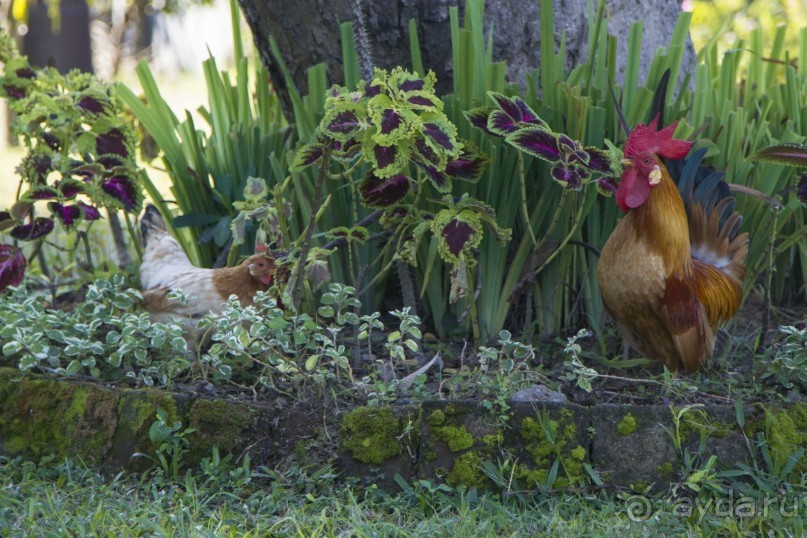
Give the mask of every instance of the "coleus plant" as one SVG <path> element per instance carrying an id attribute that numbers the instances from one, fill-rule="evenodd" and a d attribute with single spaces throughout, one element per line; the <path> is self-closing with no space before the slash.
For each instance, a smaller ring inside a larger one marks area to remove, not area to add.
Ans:
<path id="1" fill-rule="evenodd" d="M 358 186 L 359 197 L 363 206 L 382 210 L 380 220 L 382 227 L 392 231 L 398 256 L 409 263 L 416 264 L 415 250 L 428 231 L 438 240 L 438 252 L 443 260 L 452 265 L 452 301 L 467 293 L 467 272 L 475 263 L 474 249 L 480 244 L 485 224 L 502 244 L 510 238 L 510 231 L 498 228 L 493 208 L 467 197 L 456 200 L 452 197 L 454 180 L 475 182 L 480 178 L 488 160 L 472 143 L 458 138 L 456 126 L 443 113 L 443 103 L 434 92 L 435 76 L 431 71 L 424 79 L 399 67 L 389 72 L 377 68 L 370 82 L 361 81 L 355 91 L 334 85 L 327 95 L 324 115 L 314 140 L 297 151 L 292 166 L 294 172 L 318 163 L 321 168 L 330 167 L 330 158 L 340 162 L 351 171 L 363 163 L 369 164 L 369 170 Z M 446 207 L 434 213 L 422 210 L 418 203 L 430 188 L 443 197 L 435 202 Z"/>
<path id="2" fill-rule="evenodd" d="M 466 119 L 475 127 L 489 136 L 502 139 L 522 152 L 546 161 L 553 179 L 565 188 L 579 190 L 588 182 L 595 180 L 598 189 L 604 194 L 612 194 L 616 189 L 616 182 L 613 176 L 613 158 L 607 151 L 594 147 L 583 147 L 581 143 L 562 133 L 553 132 L 545 122 L 518 96 L 510 97 L 489 90 L 488 95 L 495 106 L 482 106 L 464 112 Z"/>
<path id="3" fill-rule="evenodd" d="M 101 216 L 100 208 L 136 213 L 142 209 L 143 191 L 137 179 L 139 172 L 135 162 L 135 140 L 132 125 L 122 117 L 122 108 L 113 92 L 113 86 L 103 83 L 90 74 L 72 71 L 64 76 L 53 68 L 33 69 L 25 56 L 19 55 L 11 38 L 7 33 L 0 31 L 0 62 L 5 66 L 0 81 L 0 94 L 8 100 L 10 109 L 15 113 L 14 133 L 20 137 L 28 151 L 18 169 L 22 181 L 16 203 L 7 211 L 0 211 L 0 230 L 8 232 L 15 244 L 0 244 L 0 290 L 20 283 L 27 267 L 27 262 L 18 246 L 18 241 L 42 241 L 54 228 L 57 223 L 69 232 L 75 231 L 80 223 L 98 220 Z M 47 216 L 36 215 L 36 202 L 46 202 Z"/>

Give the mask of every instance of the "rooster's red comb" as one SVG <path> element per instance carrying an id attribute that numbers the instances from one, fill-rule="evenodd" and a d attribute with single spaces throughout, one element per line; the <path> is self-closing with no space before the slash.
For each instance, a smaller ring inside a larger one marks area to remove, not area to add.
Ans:
<path id="1" fill-rule="evenodd" d="M 632 158 L 643 153 L 653 153 L 669 159 L 683 158 L 689 151 L 693 144 L 692 142 L 672 138 L 677 125 L 677 121 L 661 130 L 657 130 L 658 116 L 649 125 L 639 124 L 631 131 L 625 144 L 623 153 L 625 157 Z"/>

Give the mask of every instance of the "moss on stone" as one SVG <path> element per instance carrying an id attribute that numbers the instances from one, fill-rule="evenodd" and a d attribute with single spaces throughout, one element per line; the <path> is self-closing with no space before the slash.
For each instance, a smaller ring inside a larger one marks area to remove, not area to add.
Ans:
<path id="1" fill-rule="evenodd" d="M 380 464 L 387 460 L 400 454 L 402 448 L 397 438 L 403 434 L 400 421 L 389 407 L 380 408 L 360 407 L 347 412 L 342 418 L 341 433 L 341 446 L 343 450 L 349 452 L 353 459 L 366 464 Z"/>
<path id="2" fill-rule="evenodd" d="M 116 396 L 107 389 L 90 385 L 35 377 L 25 375 L 11 382 L 3 382 L 2 397 L 4 404 L 0 410 L 0 447 L 7 455 L 26 454 L 38 457 L 50 454 L 61 456 L 78 455 L 88 460 L 102 462 L 110 445 L 116 422 Z"/>
<path id="3" fill-rule="evenodd" d="M 463 485 L 469 488 L 474 487 L 480 489 L 490 486 L 489 480 L 482 470 L 482 458 L 475 452 L 471 451 L 461 455 L 454 459 L 454 464 L 451 470 L 446 476 L 446 482 L 452 486 Z"/>
<path id="4" fill-rule="evenodd" d="M 616 430 L 617 434 L 623 436 L 627 436 L 632 434 L 637 431 L 638 425 L 637 421 L 631 413 L 627 413 L 620 421 L 617 426 Z"/>
<path id="5" fill-rule="evenodd" d="M 576 435 L 576 426 L 573 421 L 573 415 L 569 409 L 561 409 L 557 419 L 547 419 L 547 424 L 542 426 L 540 421 L 527 416 L 520 424 L 520 434 L 525 443 L 525 450 L 529 455 L 535 467 L 529 468 L 523 465 L 517 467 L 515 475 L 526 482 L 529 487 L 545 486 L 552 464 L 559 455 L 562 466 L 555 480 L 554 487 L 566 487 L 579 482 L 585 478 L 585 471 L 583 464 L 587 456 L 587 450 L 580 445 L 570 446 Z M 549 431 L 552 442 L 547 436 L 546 427 Z"/>
<path id="6" fill-rule="evenodd" d="M 447 423 L 447 415 L 440 410 L 436 410 L 428 416 L 427 421 L 434 438 L 447 445 L 451 452 L 457 452 L 471 448 L 474 443 L 473 435 L 463 426 L 459 426 Z"/>
<path id="7" fill-rule="evenodd" d="M 715 419 L 704 409 L 691 409 L 685 412 L 681 418 L 679 425 L 679 429 L 682 440 L 686 440 L 691 436 L 697 435 L 699 439 L 711 437 L 718 438 L 725 438 L 731 433 L 740 429 L 736 424 L 723 422 Z"/>
<path id="8" fill-rule="evenodd" d="M 765 407 L 765 417 L 750 427 L 753 430 L 764 432 L 773 457 L 783 465 L 799 448 L 807 447 L 807 403 L 797 403 L 787 408 L 771 407 Z M 807 472 L 807 456 L 803 456 L 790 473 L 796 477 Z"/>
<path id="9" fill-rule="evenodd" d="M 674 470 L 673 466 L 671 462 L 667 462 L 658 466 L 656 469 L 659 475 L 660 476 L 665 479 L 672 479 L 674 475 Z"/>

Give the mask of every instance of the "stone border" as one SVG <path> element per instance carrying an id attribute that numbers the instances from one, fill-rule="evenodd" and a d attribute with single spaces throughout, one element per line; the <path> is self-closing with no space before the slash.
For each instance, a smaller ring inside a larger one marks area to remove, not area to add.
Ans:
<path id="1" fill-rule="evenodd" d="M 329 417 L 323 409 L 314 407 L 280 410 L 264 404 L 248 404 L 155 389 L 110 388 L 99 384 L 50 378 L 0 367 L 0 455 L 39 458 L 46 455 L 77 456 L 104 469 L 143 470 L 150 462 L 132 457 L 135 453 L 155 454 L 147 433 L 159 406 L 166 410 L 172 419 L 198 431 L 189 436 L 190 447 L 184 461 L 195 466 L 217 446 L 221 454 L 250 454 L 254 465 L 274 465 L 294 456 L 299 462 L 324 464 L 336 450 L 339 471 L 396 491 L 395 474 L 410 482 L 415 479 L 441 479 L 452 485 L 497 487 L 483 470 L 483 462 L 510 462 L 510 476 L 522 490 L 545 485 L 549 476 L 555 474 L 555 488 L 570 487 L 589 480 L 592 470 L 609 486 L 642 489 L 651 485 L 661 490 L 679 477 L 680 456 L 673 439 L 676 428 L 671 407 L 604 404 L 592 407 L 553 402 L 512 403 L 506 419 L 497 419 L 478 402 L 432 402 L 400 407 L 359 407 Z M 780 406 L 756 404 L 745 407 L 744 429 L 737 424 L 735 406 L 700 406 L 684 412 L 678 426 L 681 452 L 717 457 L 719 468 L 736 468 L 741 463 L 750 463 L 751 453 L 764 436 L 774 458 L 785 458 L 807 444 L 807 403 Z M 793 473 L 807 473 L 807 456 L 795 466 Z M 324 447 L 319 461 L 315 452 Z"/>

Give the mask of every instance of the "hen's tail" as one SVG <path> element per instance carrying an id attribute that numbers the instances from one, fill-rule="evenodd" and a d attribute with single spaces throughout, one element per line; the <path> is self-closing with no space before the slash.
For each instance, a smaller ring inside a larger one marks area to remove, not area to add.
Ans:
<path id="1" fill-rule="evenodd" d="M 157 208 L 153 204 L 148 204 L 146 208 L 140 224 L 143 245 L 145 248 L 148 244 L 149 240 L 151 236 L 167 233 L 167 229 L 165 221 Z"/>

